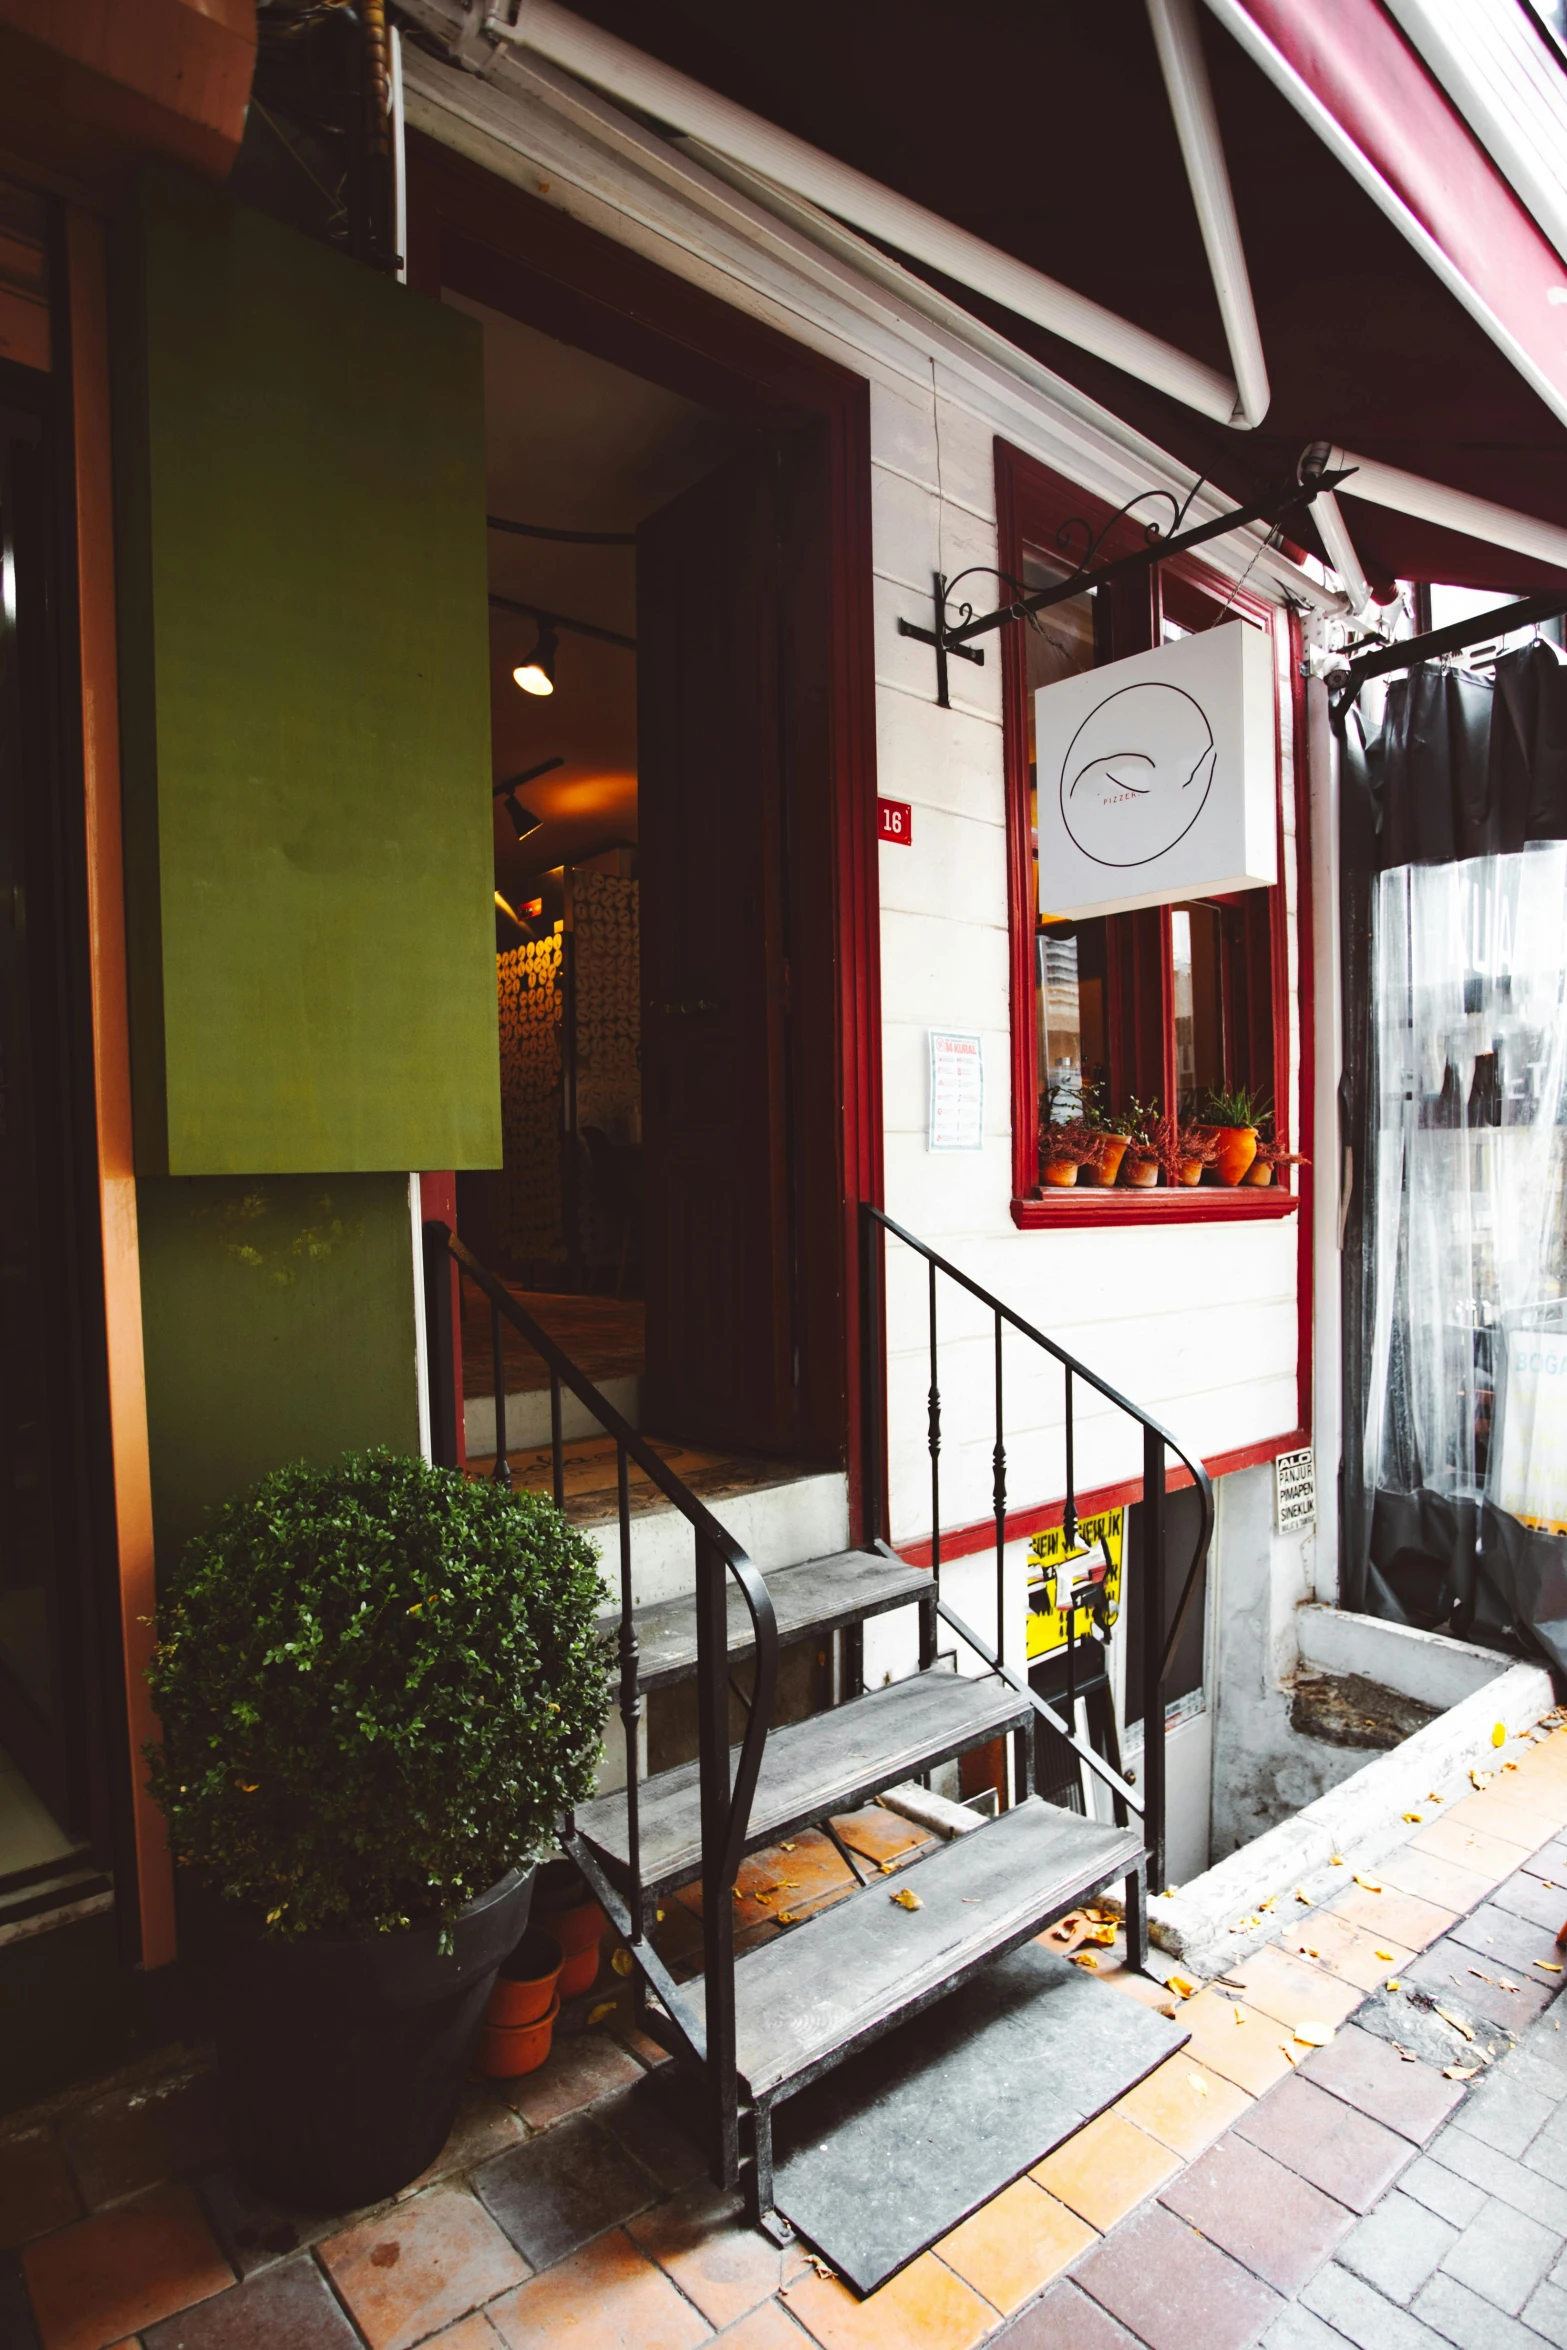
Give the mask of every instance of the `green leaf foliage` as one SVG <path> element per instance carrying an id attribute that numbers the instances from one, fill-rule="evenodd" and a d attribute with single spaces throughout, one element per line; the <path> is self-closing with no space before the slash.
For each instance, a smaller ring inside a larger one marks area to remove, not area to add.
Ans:
<path id="1" fill-rule="evenodd" d="M 148 1749 L 151 1789 L 165 1812 L 175 1858 L 283 1935 L 316 1930 L 395 1930 L 416 1921 L 449 1920 L 512 1866 L 536 1858 L 554 1839 L 562 1813 L 593 1790 L 609 1697 L 603 1649 L 594 1627 L 603 1598 L 594 1552 L 548 1501 L 380 1450 L 321 1469 L 300 1464 L 274 1472 L 224 1509 L 208 1533 L 191 1541 L 159 1606 L 150 1679 L 165 1741 Z"/>

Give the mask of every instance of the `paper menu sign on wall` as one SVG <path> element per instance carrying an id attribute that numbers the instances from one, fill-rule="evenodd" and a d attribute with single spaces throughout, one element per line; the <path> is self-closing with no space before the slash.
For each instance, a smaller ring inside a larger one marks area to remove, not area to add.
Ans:
<path id="1" fill-rule="evenodd" d="M 930 1031 L 930 1090 L 928 1146 L 931 1151 L 980 1150 L 983 1145 L 983 1068 L 982 1039 L 976 1032 Z"/>
<path id="2" fill-rule="evenodd" d="M 1035 698 L 1039 893 L 1042 914 L 1080 918 L 1263 886 L 1277 881 L 1277 791 L 1274 647 L 1269 633 L 1237 620 L 1038 688 Z"/>

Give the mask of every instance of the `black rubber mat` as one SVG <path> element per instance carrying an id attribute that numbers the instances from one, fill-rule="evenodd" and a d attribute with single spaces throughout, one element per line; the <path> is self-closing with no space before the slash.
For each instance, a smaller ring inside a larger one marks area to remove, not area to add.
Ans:
<path id="1" fill-rule="evenodd" d="M 777 2207 L 856 2291 L 868 2294 L 1089 2121 L 1183 2045 L 1190 2034 L 1145 2005 L 1031 1941 L 774 2111 Z"/>

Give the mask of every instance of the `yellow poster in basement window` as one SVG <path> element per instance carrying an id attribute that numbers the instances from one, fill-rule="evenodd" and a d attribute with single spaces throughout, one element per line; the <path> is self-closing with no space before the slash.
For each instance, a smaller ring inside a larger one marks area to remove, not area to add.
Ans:
<path id="1" fill-rule="evenodd" d="M 1075 1542 L 1068 1546 L 1062 1526 L 1042 1530 L 1030 1542 L 1027 1565 L 1029 1610 L 1026 1651 L 1030 1664 L 1064 1647 L 1067 1639 L 1066 1607 L 1072 1606 L 1074 1637 L 1087 1637 L 1098 1614 L 1107 1629 L 1118 1619 L 1121 1590 L 1125 1510 L 1116 1508 L 1080 1518 Z M 1096 1607 L 1094 1594 L 1102 1588 L 1103 1598 Z"/>

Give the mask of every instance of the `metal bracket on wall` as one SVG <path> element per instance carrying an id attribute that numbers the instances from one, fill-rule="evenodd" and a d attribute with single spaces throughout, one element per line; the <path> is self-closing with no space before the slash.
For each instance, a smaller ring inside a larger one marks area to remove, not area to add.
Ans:
<path id="1" fill-rule="evenodd" d="M 1137 494 L 1095 531 L 1085 518 L 1073 518 L 1057 533 L 1057 550 L 1067 554 L 1079 532 L 1083 546 L 1069 574 L 1034 592 L 992 567 L 975 566 L 949 579 L 939 572 L 934 577 L 933 626 L 927 627 L 899 618 L 899 634 L 933 646 L 936 654 L 938 707 L 950 708 L 948 663 L 953 657 L 983 662 L 971 640 L 1018 620 L 1030 620 L 1041 611 L 1253 523 L 1266 523 L 1272 531 L 1287 517 L 1347 480 L 1353 468 L 1328 473 L 1308 450 L 1290 481 L 1243 507 L 1232 509 L 1186 531 L 1184 521 L 1204 483 L 1200 479 L 1182 501 L 1171 491 L 1156 489 Z M 1155 520 L 1143 524 L 1144 544 L 1094 569 L 1094 557 L 1111 531 L 1150 498 L 1166 501 L 1172 510 L 1168 536 Z M 958 604 L 956 624 L 947 618 L 955 587 L 965 578 L 981 573 L 998 579 L 1013 592 L 1011 601 L 976 617 L 970 603 Z"/>

